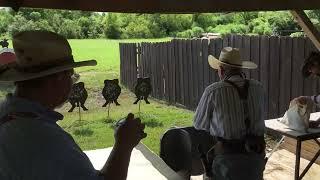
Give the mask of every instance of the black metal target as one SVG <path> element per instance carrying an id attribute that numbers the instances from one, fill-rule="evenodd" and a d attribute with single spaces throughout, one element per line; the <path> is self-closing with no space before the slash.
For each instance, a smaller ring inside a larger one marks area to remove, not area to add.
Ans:
<path id="1" fill-rule="evenodd" d="M 150 101 L 149 103 L 148 98 L 152 90 L 151 82 L 149 77 L 144 77 L 146 78 L 139 78 L 137 79 L 137 83 L 135 87 L 135 94 L 137 99 L 136 100 L 133 104 L 137 104 L 139 101 L 143 100 L 147 103 L 145 104 L 150 104 Z"/>

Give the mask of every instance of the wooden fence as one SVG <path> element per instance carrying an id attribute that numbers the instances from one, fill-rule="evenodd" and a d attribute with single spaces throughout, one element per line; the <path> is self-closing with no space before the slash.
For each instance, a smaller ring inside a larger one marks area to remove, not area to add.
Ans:
<path id="1" fill-rule="evenodd" d="M 229 35 L 224 38 L 212 39 L 210 41 L 206 39 L 184 40 L 175 39 L 169 42 L 132 44 L 120 43 L 121 75 L 121 83 L 132 90 L 136 81 L 137 76 L 144 77 L 150 77 L 152 82 L 153 88 L 152 97 L 159 99 L 164 100 L 172 104 L 179 104 L 194 111 L 205 88 L 212 83 L 219 80 L 215 71 L 209 67 L 207 60 L 209 54 L 219 57 L 220 52 L 222 48 L 228 46 L 240 48 L 242 58 L 248 60 L 255 62 L 259 67 L 257 70 L 245 71 L 247 77 L 261 81 L 265 89 L 267 97 L 266 102 L 266 118 L 272 118 L 282 116 L 287 108 L 291 99 L 301 95 L 313 95 L 320 91 L 320 86 L 317 79 L 303 79 L 301 73 L 301 67 L 305 58 L 308 56 L 311 51 L 316 51 L 316 49 L 308 38 L 298 38 L 266 36 L 251 36 Z"/>

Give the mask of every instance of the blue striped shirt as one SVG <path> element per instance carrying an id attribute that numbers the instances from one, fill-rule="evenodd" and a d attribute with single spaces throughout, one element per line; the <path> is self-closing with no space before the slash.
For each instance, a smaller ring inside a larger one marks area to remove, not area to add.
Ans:
<path id="1" fill-rule="evenodd" d="M 81 180 L 102 180 L 103 176 L 98 176 L 97 172 L 86 155 L 75 142 L 71 136 L 55 123 L 64 117 L 57 112 L 49 110 L 38 103 L 19 98 L 12 96 L 8 96 L 4 102 L 0 106 L 0 119 L 4 119 L 7 114 L 11 114 L 17 112 L 29 112 L 37 115 L 37 118 L 17 116 L 15 118 L 0 126 L 0 180 L 7 180 L 11 179 L 18 180 L 70 180 L 74 179 Z"/>
<path id="2" fill-rule="evenodd" d="M 208 131 L 211 135 L 228 139 L 241 139 L 246 133 L 245 121 L 244 108 L 237 91 L 233 86 L 225 82 L 221 81 L 212 84 L 206 88 L 198 105 L 195 115 L 193 124 L 195 128 Z M 248 97 L 248 104 L 249 116 L 251 123 L 250 129 L 253 134 L 259 135 L 263 135 L 265 130 L 264 117 L 264 103 L 265 97 L 262 84 L 255 80 L 249 80 Z M 234 76 L 228 79 L 239 86 L 243 86 L 244 80 L 238 76 Z"/>

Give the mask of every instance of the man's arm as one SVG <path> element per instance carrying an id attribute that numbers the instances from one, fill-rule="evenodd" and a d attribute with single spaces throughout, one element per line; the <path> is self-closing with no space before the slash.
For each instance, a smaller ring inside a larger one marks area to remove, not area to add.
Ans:
<path id="1" fill-rule="evenodd" d="M 200 100 L 196 110 L 194 118 L 193 125 L 196 129 L 208 131 L 210 131 L 210 122 L 211 120 L 214 107 L 213 104 L 213 98 L 212 100 L 213 93 L 208 93 L 207 89 L 206 89 L 203 94 Z"/>
<path id="2" fill-rule="evenodd" d="M 138 144 L 140 140 L 146 137 L 148 135 L 144 131 L 144 124 L 141 123 L 140 119 L 134 119 L 134 114 L 129 114 L 126 120 L 121 123 L 115 130 L 115 144 L 111 153 L 104 167 L 100 171 L 105 180 L 125 180 L 127 177 L 128 168 L 132 151 L 134 147 Z"/>

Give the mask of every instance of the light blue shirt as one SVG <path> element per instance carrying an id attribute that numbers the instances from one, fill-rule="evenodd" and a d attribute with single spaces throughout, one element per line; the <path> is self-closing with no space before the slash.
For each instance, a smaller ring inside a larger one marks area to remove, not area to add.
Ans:
<path id="1" fill-rule="evenodd" d="M 33 113 L 36 117 L 28 117 L 16 115 L 9 121 L 0 126 L 0 179 L 3 180 L 15 179 L 20 180 L 61 180 L 101 180 L 104 178 L 99 175 L 87 157 L 69 134 L 56 124 L 57 121 L 63 119 L 63 115 L 57 112 L 48 109 L 37 103 L 8 95 L 4 102 L 0 106 L 0 120 L 9 114 L 18 113 Z"/>

